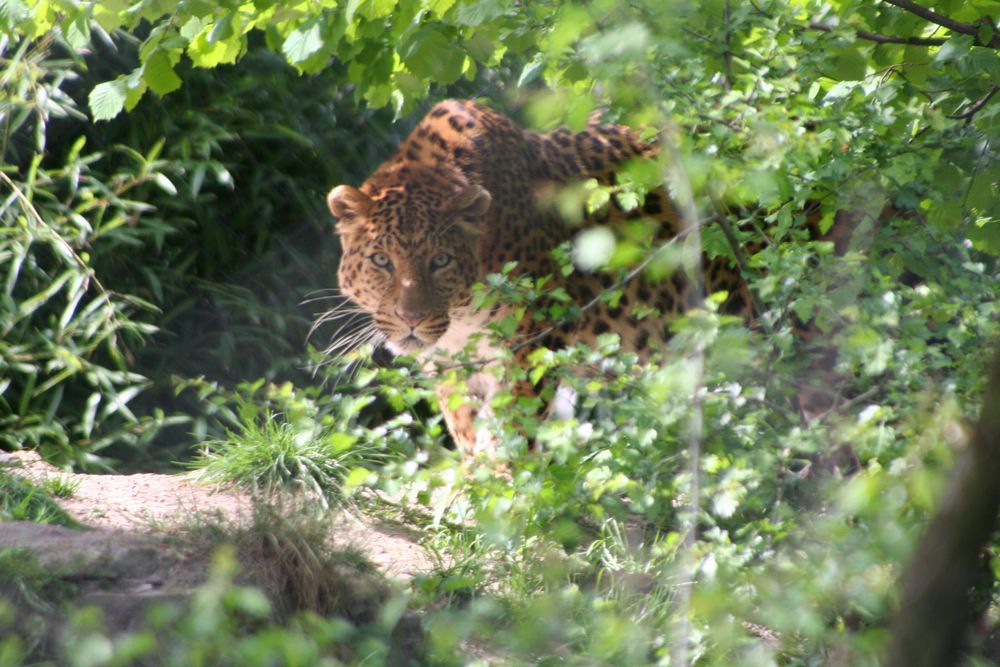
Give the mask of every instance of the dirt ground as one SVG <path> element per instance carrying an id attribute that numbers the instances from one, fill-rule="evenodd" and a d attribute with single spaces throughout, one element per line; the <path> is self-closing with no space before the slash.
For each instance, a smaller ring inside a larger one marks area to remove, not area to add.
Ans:
<path id="1" fill-rule="evenodd" d="M 42 461 L 36 452 L 24 451 L 5 455 L 0 465 L 14 473 L 36 482 L 49 477 L 58 477 L 77 486 L 71 497 L 56 500 L 75 519 L 85 526 L 149 535 L 169 535 L 172 530 L 181 529 L 200 516 L 210 520 L 218 517 L 237 522 L 247 520 L 251 512 L 251 504 L 246 496 L 236 491 L 218 488 L 214 485 L 197 481 L 183 474 L 88 475 L 63 472 Z M 354 547 L 362 552 L 373 565 L 389 578 L 405 580 L 429 571 L 433 564 L 417 541 L 415 532 L 345 509 L 330 518 L 331 538 L 336 545 Z"/>

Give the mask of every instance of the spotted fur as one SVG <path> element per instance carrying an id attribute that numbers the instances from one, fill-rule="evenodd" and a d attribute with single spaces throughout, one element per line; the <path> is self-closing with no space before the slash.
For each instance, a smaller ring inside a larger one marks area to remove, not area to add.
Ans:
<path id="1" fill-rule="evenodd" d="M 539 203 L 538 193 L 548 188 L 592 177 L 609 184 L 625 159 L 652 156 L 657 149 L 626 127 L 592 124 L 580 133 L 562 129 L 546 134 L 524 131 L 506 116 L 471 101 L 448 101 L 436 105 L 400 146 L 396 154 L 377 169 L 360 188 L 339 185 L 327 196 L 344 250 L 339 272 L 340 290 L 370 314 L 392 351 L 434 358 L 436 350 L 450 356 L 463 348 L 473 334 L 485 332 L 488 322 L 507 316 L 505 308 L 476 313 L 471 306 L 471 286 L 513 261 L 533 276 L 559 275 L 550 251 L 577 232 L 549 207 Z M 591 304 L 572 329 L 554 329 L 543 343 L 550 345 L 592 342 L 603 333 L 619 334 L 623 347 L 643 354 L 669 337 L 664 318 L 632 316 L 633 306 L 653 307 L 665 315 L 680 313 L 695 301 L 695 284 L 679 271 L 671 279 L 653 285 L 639 278 L 628 282 L 615 306 L 594 299 L 614 284 L 607 274 L 576 274 L 562 285 L 580 304 Z M 488 447 L 476 433 L 474 421 L 487 407 L 497 388 L 485 375 L 470 380 L 468 396 L 474 399 L 457 408 L 449 408 L 450 389 L 441 388 L 442 407 L 457 446 L 467 455 Z M 725 290 L 731 295 L 723 310 L 750 316 L 751 300 L 745 283 L 722 257 L 707 265 L 704 278 L 709 292 Z M 662 239 L 679 232 L 677 211 L 663 192 L 652 192 L 640 209 L 626 213 L 611 207 L 606 223 L 621 218 L 648 218 L 658 222 Z M 520 331 L 522 339 L 534 336 L 544 325 L 525 318 Z M 489 343 L 481 342 L 477 354 L 489 359 Z"/>

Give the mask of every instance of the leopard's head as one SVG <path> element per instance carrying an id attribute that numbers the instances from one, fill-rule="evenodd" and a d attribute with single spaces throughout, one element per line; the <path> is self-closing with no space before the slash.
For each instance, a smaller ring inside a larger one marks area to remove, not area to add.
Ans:
<path id="1" fill-rule="evenodd" d="M 374 324 L 385 337 L 387 347 L 395 353 L 416 354 L 433 346 L 449 327 L 453 318 L 470 307 L 472 286 L 480 277 L 479 241 L 484 230 L 484 217 L 491 203 L 490 194 L 480 186 L 450 179 L 420 168 L 404 167 L 394 171 L 392 178 L 370 179 L 361 190 L 344 184 L 329 192 L 327 200 L 331 213 L 338 219 L 337 228 L 343 249 L 339 272 L 340 290 L 373 317 Z"/>

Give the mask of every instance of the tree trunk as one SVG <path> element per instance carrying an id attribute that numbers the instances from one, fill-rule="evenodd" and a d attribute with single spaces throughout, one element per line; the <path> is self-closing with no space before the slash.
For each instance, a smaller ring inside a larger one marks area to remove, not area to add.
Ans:
<path id="1" fill-rule="evenodd" d="M 972 620 L 970 592 L 980 570 L 977 562 L 995 529 L 1000 508 L 1000 352 L 993 362 L 979 417 L 969 449 L 962 455 L 953 473 L 946 496 L 916 551 L 904 577 L 900 607 L 894 620 L 886 665 L 890 667 L 939 667 L 955 664 L 968 626 Z"/>

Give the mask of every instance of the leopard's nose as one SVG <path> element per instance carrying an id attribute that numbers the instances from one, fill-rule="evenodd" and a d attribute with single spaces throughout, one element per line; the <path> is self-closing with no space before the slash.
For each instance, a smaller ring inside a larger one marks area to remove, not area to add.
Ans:
<path id="1" fill-rule="evenodd" d="M 399 308 L 395 308 L 395 315 L 412 329 L 415 329 L 421 322 L 427 318 L 428 313 L 420 311 L 418 312 L 411 311 L 401 312 Z"/>

